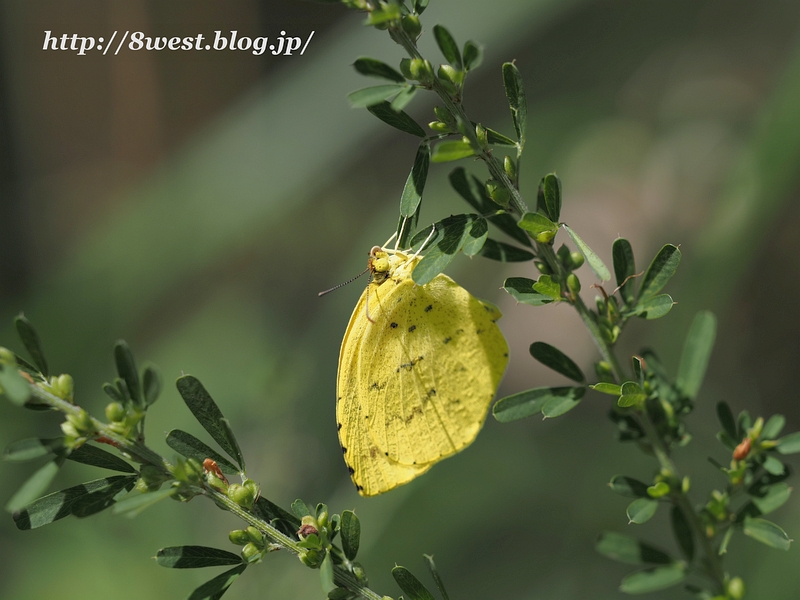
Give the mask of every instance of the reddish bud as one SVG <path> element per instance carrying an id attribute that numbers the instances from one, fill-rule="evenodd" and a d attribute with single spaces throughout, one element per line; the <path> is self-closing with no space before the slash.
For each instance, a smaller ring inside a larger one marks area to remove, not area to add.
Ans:
<path id="1" fill-rule="evenodd" d="M 736 460 L 741 460 L 745 459 L 748 455 L 751 449 L 751 439 L 747 436 L 735 449 L 733 452 L 733 458 Z"/>
<path id="2" fill-rule="evenodd" d="M 207 473 L 211 473 L 219 479 L 223 481 L 227 484 L 228 482 L 218 465 L 214 460 L 210 458 L 206 458 L 203 462 L 203 468 Z"/>

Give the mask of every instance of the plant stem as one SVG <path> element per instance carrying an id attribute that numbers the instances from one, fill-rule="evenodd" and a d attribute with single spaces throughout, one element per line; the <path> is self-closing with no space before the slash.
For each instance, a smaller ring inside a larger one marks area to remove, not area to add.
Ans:
<path id="1" fill-rule="evenodd" d="M 469 141 L 472 147 L 477 150 L 477 156 L 485 162 L 493 178 L 499 182 L 510 194 L 510 203 L 513 211 L 520 216 L 526 213 L 528 209 L 517 188 L 507 175 L 500 161 L 493 157 L 490 150 L 483 149 L 475 131 L 460 102 L 455 102 L 441 84 L 435 75 L 431 89 L 441 98 L 447 109 L 461 126 L 461 132 Z M 411 58 L 423 58 L 416 45 L 415 41 L 398 25 L 394 25 L 389 28 L 391 38 L 403 47 Z"/>

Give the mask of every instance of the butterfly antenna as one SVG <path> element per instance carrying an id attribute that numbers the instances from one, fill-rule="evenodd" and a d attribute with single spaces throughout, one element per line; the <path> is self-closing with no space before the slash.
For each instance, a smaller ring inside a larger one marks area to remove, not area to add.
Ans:
<path id="1" fill-rule="evenodd" d="M 348 284 L 351 283 L 360 277 L 368 271 L 369 271 L 369 266 L 358 275 L 354 277 L 349 280 L 339 284 L 327 290 L 318 293 L 319 298 L 320 297 L 327 294 Z"/>
<path id="2" fill-rule="evenodd" d="M 372 275 L 370 275 L 370 280 L 368 283 L 366 292 L 367 294 L 365 304 L 365 316 L 369 322 L 374 324 L 376 322 L 370 317 L 369 310 L 369 295 L 370 297 L 369 290 L 370 285 L 372 282 Z"/>
<path id="3" fill-rule="evenodd" d="M 430 233 L 417 251 L 413 256 L 415 257 L 419 255 L 419 254 L 428 244 L 434 237 L 436 233 L 435 223 L 432 228 Z"/>

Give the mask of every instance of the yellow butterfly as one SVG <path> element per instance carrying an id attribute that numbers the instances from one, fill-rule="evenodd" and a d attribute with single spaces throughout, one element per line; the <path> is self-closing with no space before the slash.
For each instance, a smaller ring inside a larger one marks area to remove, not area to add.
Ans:
<path id="1" fill-rule="evenodd" d="M 338 367 L 336 416 L 342 452 L 353 481 L 362 497 L 381 494 L 407 482 L 428 470 L 437 462 L 460 451 L 473 441 L 481 428 L 508 361 L 508 346 L 496 322 L 502 316 L 498 308 L 475 298 L 446 275 L 440 274 L 427 284 L 417 286 L 410 276 L 422 257 L 375 246 L 370 253 L 369 266 L 372 278 L 353 312 L 342 343 Z"/>

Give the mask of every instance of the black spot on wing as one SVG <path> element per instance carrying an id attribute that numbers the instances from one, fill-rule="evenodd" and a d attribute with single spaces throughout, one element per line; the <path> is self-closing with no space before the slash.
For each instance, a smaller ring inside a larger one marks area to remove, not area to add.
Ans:
<path id="1" fill-rule="evenodd" d="M 342 453 L 345 454 L 347 453 L 347 448 L 343 446 L 341 446 Z"/>
<path id="2" fill-rule="evenodd" d="M 341 423 L 337 423 L 337 431 L 340 431 L 342 427 L 342 424 Z"/>
<path id="3" fill-rule="evenodd" d="M 428 312 L 432 310 L 432 305 L 428 305 L 424 310 L 426 312 Z"/>
<path id="4" fill-rule="evenodd" d="M 443 340 L 444 345 L 445 344 L 447 344 L 453 339 L 450 337 L 448 337 Z"/>
<path id="5" fill-rule="evenodd" d="M 399 325 L 395 322 L 391 322 L 390 325 L 391 328 L 397 328 L 398 326 Z"/>
<path id="6" fill-rule="evenodd" d="M 354 469 L 348 465 L 348 471 L 351 476 L 355 473 Z"/>
<path id="7" fill-rule="evenodd" d="M 416 330 L 416 325 L 413 325 L 408 328 L 408 332 L 410 333 Z"/>

